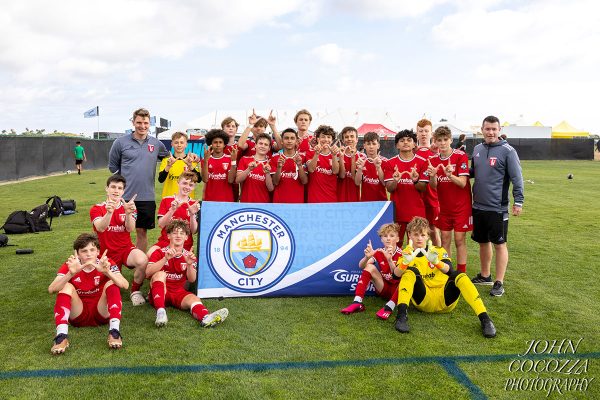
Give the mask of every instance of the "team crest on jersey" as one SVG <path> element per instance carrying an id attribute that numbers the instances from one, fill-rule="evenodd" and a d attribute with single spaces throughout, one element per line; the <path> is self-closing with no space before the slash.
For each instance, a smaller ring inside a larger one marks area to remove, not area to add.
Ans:
<path id="1" fill-rule="evenodd" d="M 229 165 L 229 163 L 224 163 L 222 164 L 224 169 L 227 170 Z"/>
<path id="2" fill-rule="evenodd" d="M 209 267 L 217 279 L 225 286 L 240 292 L 254 293 L 265 290 L 274 286 L 283 278 L 293 263 L 295 251 L 295 242 L 291 231 L 282 219 L 267 211 L 256 209 L 242 209 L 228 214 L 219 220 L 208 236 L 206 252 Z"/>
<path id="3" fill-rule="evenodd" d="M 497 157 L 490 157 L 488 161 L 489 161 L 490 166 L 494 167 L 496 165 L 497 161 Z"/>
<path id="4" fill-rule="evenodd" d="M 98 276 L 94 276 L 94 282 L 95 286 L 99 286 L 100 282 L 100 278 L 102 277 Z"/>
<path id="5" fill-rule="evenodd" d="M 467 164 L 466 163 L 462 163 L 461 165 L 461 169 L 463 169 L 463 170 L 467 168 Z"/>
<path id="6" fill-rule="evenodd" d="M 154 145 L 150 144 L 148 144 L 148 148 L 149 152 L 153 152 L 155 147 Z"/>
<path id="7" fill-rule="evenodd" d="M 121 222 L 125 222 L 126 216 L 126 214 L 124 213 L 120 214 L 119 213 L 119 218 Z"/>

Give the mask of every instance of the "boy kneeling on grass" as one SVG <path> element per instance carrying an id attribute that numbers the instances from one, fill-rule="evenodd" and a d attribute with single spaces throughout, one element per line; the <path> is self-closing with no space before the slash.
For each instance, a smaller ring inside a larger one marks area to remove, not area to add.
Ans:
<path id="1" fill-rule="evenodd" d="M 181 310 L 190 310 L 193 317 L 199 321 L 202 327 L 211 327 L 224 321 L 228 315 L 228 308 L 222 308 L 210 314 L 207 309 L 202 303 L 201 299 L 184 289 L 185 281 L 195 282 L 197 277 L 197 267 L 196 258 L 193 252 L 184 249 L 184 244 L 190 233 L 189 225 L 183 220 L 173 219 L 166 227 L 166 231 L 169 242 L 168 246 L 154 251 L 151 256 L 146 271 L 147 278 L 151 278 L 151 290 L 149 298 L 150 303 L 156 308 L 157 314 L 155 323 L 157 327 L 165 326 L 168 321 L 165 306 L 170 305 Z"/>
<path id="2" fill-rule="evenodd" d="M 398 314 L 395 323 L 395 329 L 402 333 L 408 333 L 409 329 L 407 312 L 409 301 L 420 311 L 429 313 L 440 312 L 451 312 L 456 306 L 461 293 L 480 320 L 483 334 L 486 338 L 496 337 L 496 330 L 488 314 L 480 296 L 474 285 L 465 273 L 458 273 L 452 269 L 452 265 L 445 248 L 433 246 L 429 236 L 429 222 L 424 218 L 415 216 L 407 226 L 409 244 L 402 252 L 402 257 L 398 262 L 393 274 L 401 279 L 398 289 Z"/>
<path id="3" fill-rule="evenodd" d="M 120 323 L 122 306 L 120 288 L 127 289 L 129 285 L 128 281 L 121 275 L 119 268 L 113 261 L 106 257 L 106 252 L 99 258 L 100 243 L 96 234 L 84 233 L 77 237 L 73 245 L 74 253 L 58 270 L 57 276 L 48 288 L 50 293 L 58 293 L 54 309 L 54 314 L 56 325 L 56 336 L 51 350 L 52 354 L 63 354 L 69 346 L 68 333 L 68 324 L 75 326 L 96 326 L 109 324 L 108 344 L 111 349 L 118 349 L 122 347 L 122 339 L 120 333 Z"/>
<path id="4" fill-rule="evenodd" d="M 381 226 L 377 232 L 380 237 L 384 248 L 374 250 L 370 241 L 364 251 L 365 256 L 359 261 L 359 266 L 363 271 L 359 280 L 356 286 L 354 302 L 340 311 L 344 314 L 348 314 L 364 311 L 363 299 L 371 281 L 373 282 L 377 295 L 387 301 L 384 307 L 375 314 L 380 319 L 387 320 L 393 311 L 397 302 L 398 291 L 397 290 L 399 279 L 393 276 L 392 272 L 396 264 L 402 255 L 401 249 L 396 245 L 399 241 L 399 234 L 400 226 L 395 223 L 388 223 Z"/>

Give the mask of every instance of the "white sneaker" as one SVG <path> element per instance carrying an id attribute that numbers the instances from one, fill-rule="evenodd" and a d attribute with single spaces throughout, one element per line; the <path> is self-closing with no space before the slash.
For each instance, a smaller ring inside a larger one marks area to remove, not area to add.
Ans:
<path id="1" fill-rule="evenodd" d="M 157 310 L 157 317 L 156 315 L 155 325 L 158 327 L 165 327 L 168 321 L 168 320 L 165 308 L 161 308 Z"/>
<path id="2" fill-rule="evenodd" d="M 202 319 L 201 324 L 202 327 L 212 327 L 220 323 L 221 323 L 227 318 L 228 314 L 228 310 L 227 308 L 223 308 L 207 315 Z"/>
<path id="3" fill-rule="evenodd" d="M 139 306 L 145 304 L 146 301 L 145 300 L 141 292 L 142 291 L 136 291 L 131 293 L 130 298 L 132 302 L 133 306 Z"/>

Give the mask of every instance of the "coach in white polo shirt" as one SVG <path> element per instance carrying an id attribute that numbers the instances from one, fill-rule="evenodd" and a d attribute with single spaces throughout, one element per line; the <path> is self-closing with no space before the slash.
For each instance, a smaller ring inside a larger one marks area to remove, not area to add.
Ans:
<path id="1" fill-rule="evenodd" d="M 145 252 L 147 248 L 147 230 L 155 228 L 155 215 L 156 211 L 155 194 L 155 181 L 157 159 L 166 157 L 169 153 L 163 143 L 156 138 L 148 135 L 150 124 L 150 113 L 144 108 L 134 111 L 132 120 L 134 128 L 134 133 L 115 139 L 109 154 L 109 170 L 113 173 L 119 172 L 127 180 L 123 199 L 128 201 L 136 194 L 135 203 L 137 209 L 136 232 L 136 247 Z"/>

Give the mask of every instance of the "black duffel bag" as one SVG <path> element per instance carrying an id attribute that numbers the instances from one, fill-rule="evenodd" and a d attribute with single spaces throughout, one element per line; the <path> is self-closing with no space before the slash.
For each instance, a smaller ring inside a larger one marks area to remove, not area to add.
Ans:
<path id="1" fill-rule="evenodd" d="M 62 200 L 62 203 L 64 211 L 76 211 L 76 201 L 72 199 L 68 200 Z"/>

